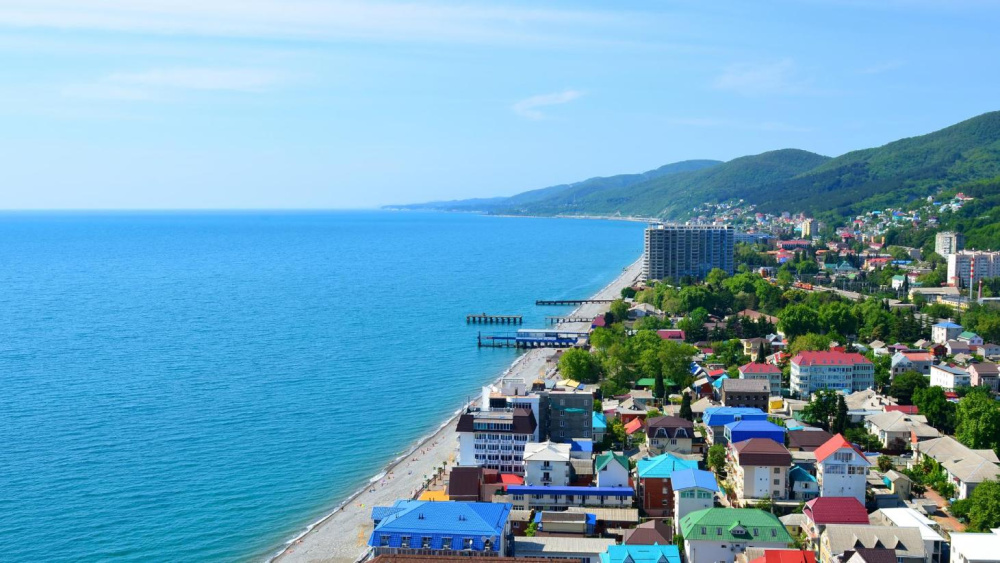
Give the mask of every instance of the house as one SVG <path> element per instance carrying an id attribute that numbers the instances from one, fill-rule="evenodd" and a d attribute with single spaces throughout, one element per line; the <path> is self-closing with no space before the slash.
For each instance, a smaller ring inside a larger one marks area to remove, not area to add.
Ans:
<path id="1" fill-rule="evenodd" d="M 925 375 L 929 375 L 931 366 L 934 364 L 934 356 L 927 352 L 907 351 L 898 351 L 892 356 L 891 365 L 891 374 L 893 377 L 907 371 L 915 371 Z"/>
<path id="2" fill-rule="evenodd" d="M 667 519 L 654 519 L 640 524 L 633 529 L 625 530 L 622 542 L 625 545 L 669 545 L 673 543 L 674 531 Z"/>
<path id="3" fill-rule="evenodd" d="M 607 548 L 617 542 L 612 538 L 588 538 L 552 536 L 542 537 L 518 537 L 513 542 L 518 561 L 525 557 L 531 558 L 562 561 L 567 560 L 577 561 L 583 563 L 600 563 L 600 555 L 606 552 Z"/>
<path id="4" fill-rule="evenodd" d="M 779 519 L 783 524 L 788 532 L 794 537 L 798 537 L 804 533 L 805 520 L 806 520 L 804 515 L 800 513 L 791 513 L 793 514 L 782 515 Z M 747 561 L 753 561 L 757 558 L 750 559 L 750 551 L 746 551 Z M 742 563 L 740 557 L 736 560 Z"/>
<path id="5" fill-rule="evenodd" d="M 957 341 L 963 342 L 969 346 L 978 346 L 983 344 L 984 342 L 983 338 L 971 331 L 962 331 L 956 338 Z"/>
<path id="6" fill-rule="evenodd" d="M 596 442 L 602 442 L 607 431 L 607 421 L 606 417 L 603 413 L 593 412 L 592 417 L 593 440 Z"/>
<path id="7" fill-rule="evenodd" d="M 847 393 L 872 388 L 874 384 L 874 366 L 871 361 L 860 354 L 828 351 L 802 351 L 791 359 L 791 393 L 803 399 L 820 389 L 833 389 Z"/>
<path id="8" fill-rule="evenodd" d="M 523 449 L 536 430 L 537 426 L 535 417 L 530 409 L 520 408 L 493 410 L 469 409 L 459 417 L 457 428 L 459 447 L 458 466 L 480 466 L 506 473 L 524 474 Z"/>
<path id="9" fill-rule="evenodd" d="M 992 362 L 973 363 L 967 368 L 970 375 L 970 385 L 975 386 L 985 386 L 990 388 L 994 394 L 1000 392 L 1000 369 L 998 369 L 998 365 Z"/>
<path id="10" fill-rule="evenodd" d="M 957 495 L 959 499 L 966 499 L 978 484 L 988 479 L 1000 479 L 1000 468 L 996 467 L 1000 461 L 993 450 L 989 449 L 981 450 L 974 450 L 965 446 L 950 436 L 944 436 L 913 444 L 914 464 L 922 462 L 925 456 L 937 461 L 947 473 L 949 478 L 957 485 Z"/>
<path id="11" fill-rule="evenodd" d="M 747 420 L 743 420 L 725 425 L 724 431 L 727 443 L 733 444 L 753 438 L 762 438 L 769 439 L 783 446 L 785 442 L 785 429 L 769 421 Z"/>
<path id="12" fill-rule="evenodd" d="M 817 542 L 826 526 L 833 524 L 858 525 L 866 525 L 870 524 L 868 512 L 863 504 L 854 497 L 824 497 L 809 500 L 803 509 L 803 513 L 806 517 L 805 531 L 810 540 Z"/>
<path id="13" fill-rule="evenodd" d="M 940 533 L 938 524 L 914 509 L 906 507 L 907 508 L 883 508 L 872 513 L 870 517 L 872 524 L 886 526 L 891 526 L 903 528 L 917 528 L 920 532 L 925 548 L 925 554 L 929 559 L 929 563 L 945 563 L 945 545 L 947 541 Z M 998 541 L 997 547 L 1000 548 L 1000 537 L 996 537 Z"/>
<path id="14" fill-rule="evenodd" d="M 671 479 L 671 486 L 674 496 L 674 502 L 673 519 L 675 530 L 679 532 L 679 523 L 683 517 L 692 512 L 713 507 L 715 498 L 719 490 L 718 484 L 714 473 L 696 469 L 685 469 L 673 472 Z"/>
<path id="15" fill-rule="evenodd" d="M 819 553 L 821 563 L 845 563 L 853 553 L 844 558 L 845 553 L 865 548 L 881 548 L 894 550 L 898 563 L 927 563 L 924 543 L 917 528 L 902 528 L 871 525 L 832 525 L 827 526 L 821 536 Z"/>
<path id="16" fill-rule="evenodd" d="M 573 535 L 581 538 L 595 535 L 596 516 L 588 513 L 572 513 L 564 511 L 540 511 L 535 513 L 534 521 L 536 525 L 537 535 L 547 536 L 552 535 L 568 536 Z"/>
<path id="17" fill-rule="evenodd" d="M 435 502 L 402 500 L 389 507 L 374 507 L 372 511 L 373 529 L 368 541 L 374 555 L 408 554 L 451 555 L 456 552 L 475 553 L 502 557 L 512 552 L 509 516 L 512 508 L 509 503 L 458 502 Z"/>
<path id="18" fill-rule="evenodd" d="M 574 506 L 617 507 L 631 507 L 635 491 L 629 487 L 549 486 L 512 485 L 507 487 L 507 492 L 511 502 L 516 509 L 552 510 L 559 510 Z"/>
<path id="19" fill-rule="evenodd" d="M 673 510 L 673 492 L 670 481 L 672 475 L 675 471 L 687 469 L 697 469 L 698 461 L 682 459 L 671 453 L 666 453 L 650 458 L 640 459 L 637 463 L 637 475 L 639 482 L 639 494 L 643 509 L 652 516 L 660 516 L 672 514 Z"/>
<path id="20" fill-rule="evenodd" d="M 693 422 L 674 416 L 662 416 L 648 419 L 646 429 L 648 449 L 651 455 L 657 455 L 668 452 L 688 454 L 692 453 L 695 435 Z"/>
<path id="21" fill-rule="evenodd" d="M 992 343 L 984 343 L 977 348 L 977 354 L 984 358 L 994 358 L 1000 355 L 1000 345 Z"/>
<path id="22" fill-rule="evenodd" d="M 847 441 L 841 434 L 838 434 L 814 451 L 817 465 L 817 479 L 820 490 L 820 496 L 847 497 L 853 497 L 864 504 L 868 469 L 870 464 L 863 454 Z"/>
<path id="23" fill-rule="evenodd" d="M 790 431 L 786 434 L 787 447 L 789 451 L 797 451 L 810 452 L 814 451 L 820 446 L 828 441 L 834 436 L 828 432 L 821 429 L 808 428 L 806 429 Z"/>
<path id="24" fill-rule="evenodd" d="M 788 473 L 792 460 L 792 456 L 783 445 L 768 438 L 752 438 L 738 443 L 731 443 L 728 450 L 727 461 L 729 479 L 733 485 L 732 491 L 738 501 L 745 503 L 760 499 L 786 499 L 788 495 Z"/>
<path id="25" fill-rule="evenodd" d="M 608 547 L 607 552 L 600 555 L 600 562 L 605 563 L 681 563 L 679 548 L 675 545 L 613 545 Z"/>
<path id="26" fill-rule="evenodd" d="M 664 318 L 664 313 L 651 304 L 645 303 L 637 303 L 630 308 L 628 315 L 630 319 L 638 319 L 646 317 Z"/>
<path id="27" fill-rule="evenodd" d="M 750 547 L 781 549 L 787 547 L 793 541 L 781 521 L 774 515 L 758 509 L 736 508 L 710 508 L 688 514 L 681 521 L 680 526 L 684 539 L 685 560 L 689 563 L 734 563 L 736 555 Z"/>
<path id="28" fill-rule="evenodd" d="M 906 277 L 902 275 L 896 275 L 891 277 L 891 288 L 894 290 L 902 289 L 906 283 Z"/>
<path id="29" fill-rule="evenodd" d="M 484 468 L 476 466 L 471 466 L 463 467 L 459 466 L 451 468 L 449 475 L 447 494 L 450 500 L 457 501 L 473 502 L 485 500 L 482 493 L 485 483 Z"/>
<path id="30" fill-rule="evenodd" d="M 770 384 L 768 380 L 760 379 L 728 379 L 722 382 L 721 393 L 721 401 L 724 406 L 730 407 L 757 408 L 763 410 L 768 409 L 768 401 L 770 394 Z"/>
<path id="31" fill-rule="evenodd" d="M 815 498 L 819 496 L 819 486 L 816 477 L 809 473 L 809 471 L 799 465 L 793 465 L 788 474 L 788 478 L 790 489 L 789 497 L 794 500 L 805 501 Z"/>
<path id="32" fill-rule="evenodd" d="M 898 563 L 895 549 L 879 548 L 859 548 L 853 551 L 847 551 L 842 558 L 847 563 Z"/>
<path id="33" fill-rule="evenodd" d="M 656 331 L 658 335 L 661 339 L 679 343 L 683 343 L 685 340 L 685 334 L 683 330 L 677 329 L 662 329 Z"/>
<path id="34" fill-rule="evenodd" d="M 780 395 L 782 373 L 781 369 L 776 365 L 769 363 L 761 363 L 751 362 L 739 367 L 740 378 L 744 380 L 764 380 L 768 382 L 769 393 L 776 395 Z"/>
<path id="35" fill-rule="evenodd" d="M 596 480 L 598 487 L 630 487 L 630 470 L 629 459 L 624 455 L 612 452 L 606 452 L 597 456 L 595 463 Z"/>
<path id="36" fill-rule="evenodd" d="M 703 421 L 707 429 L 707 440 L 713 444 L 717 443 L 726 444 L 725 431 L 725 425 L 734 422 L 744 420 L 752 420 L 767 421 L 767 415 L 763 410 L 755 408 L 715 407 L 705 408 L 703 417 Z"/>
<path id="37" fill-rule="evenodd" d="M 969 355 L 972 351 L 969 345 L 964 342 L 956 340 L 950 340 L 944 343 L 947 355 L 955 356 L 961 354 Z"/>
<path id="38" fill-rule="evenodd" d="M 908 502 L 911 498 L 912 480 L 904 474 L 898 472 L 894 470 L 889 470 L 884 474 L 883 479 L 884 484 L 892 494 L 896 495 L 899 500 Z"/>
<path id="39" fill-rule="evenodd" d="M 931 338 L 932 343 L 943 344 L 948 341 L 956 339 L 963 331 L 962 326 L 949 321 L 944 321 L 932 325 Z"/>
<path id="40" fill-rule="evenodd" d="M 525 468 L 525 485 L 540 485 L 565 486 L 569 485 L 571 472 L 571 444 L 547 442 L 530 442 L 525 445 L 523 457 Z"/>
<path id="41" fill-rule="evenodd" d="M 764 338 L 756 337 L 754 338 L 740 339 L 744 347 L 744 355 L 749 356 L 754 363 L 759 360 L 768 345 L 768 341 Z"/>
<path id="42" fill-rule="evenodd" d="M 955 366 L 944 364 L 932 366 L 930 376 L 930 385 L 942 387 L 945 391 L 953 391 L 960 387 L 966 387 L 970 385 L 971 380 L 971 376 L 969 372 Z"/>
<path id="43" fill-rule="evenodd" d="M 746 563 L 816 563 L 815 553 L 810 551 L 791 549 L 771 549 L 749 548 L 743 553 L 746 557 Z M 743 560 L 738 555 L 738 562 Z"/>
<path id="44" fill-rule="evenodd" d="M 865 427 L 869 433 L 877 436 L 884 448 L 894 451 L 903 451 L 909 442 L 935 438 L 940 435 L 936 429 L 926 423 L 926 417 L 921 415 L 912 415 L 899 411 L 891 411 L 865 417 Z"/>
<path id="45" fill-rule="evenodd" d="M 990 533 L 951 533 L 950 537 L 951 541 L 951 563 L 997 563 L 1000 559 L 1000 534 L 995 530 Z"/>
<path id="46" fill-rule="evenodd" d="M 606 534 L 609 530 L 622 529 L 634 528 L 640 521 L 638 508 L 604 507 L 591 507 L 571 506 L 566 508 L 566 512 L 571 512 L 592 514 L 596 517 L 597 523 L 595 529 L 595 533 L 600 534 Z"/>

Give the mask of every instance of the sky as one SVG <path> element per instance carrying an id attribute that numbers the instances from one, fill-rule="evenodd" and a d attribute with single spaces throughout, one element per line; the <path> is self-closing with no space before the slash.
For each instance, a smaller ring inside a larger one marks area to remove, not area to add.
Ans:
<path id="1" fill-rule="evenodd" d="M 1000 0 L 712 0 L 498 2 L 359 0 L 1 0 L 0 11 L 0 209 L 301 209 L 368 208 L 389 204 L 503 195 L 592 177 L 643 171 L 685 159 L 729 159 L 781 148 L 799 148 L 832 156 L 932 131 L 1000 107 Z"/>

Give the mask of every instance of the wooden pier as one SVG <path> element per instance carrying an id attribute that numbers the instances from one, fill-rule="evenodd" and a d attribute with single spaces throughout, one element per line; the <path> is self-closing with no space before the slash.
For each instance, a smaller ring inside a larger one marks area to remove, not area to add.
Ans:
<path id="1" fill-rule="evenodd" d="M 562 316 L 547 316 L 545 321 L 549 324 L 570 323 L 584 322 L 591 323 L 596 319 L 592 317 L 584 317 Z"/>
<path id="2" fill-rule="evenodd" d="M 506 333 L 485 335 L 480 332 L 477 336 L 477 347 L 526 349 L 535 348 L 567 348 L 575 346 L 582 341 L 586 341 L 588 332 L 581 332 L 552 330 L 522 329 L 514 333 Z"/>
<path id="3" fill-rule="evenodd" d="M 518 315 L 492 315 L 484 313 L 483 314 L 473 315 L 467 315 L 466 320 L 467 324 L 522 324 L 523 322 L 522 316 Z"/>
<path id="4" fill-rule="evenodd" d="M 535 305 L 538 306 L 562 306 L 571 305 L 594 304 L 604 304 L 611 303 L 615 300 L 609 299 L 580 299 L 576 300 L 570 299 L 566 299 L 562 300 L 536 300 Z"/>

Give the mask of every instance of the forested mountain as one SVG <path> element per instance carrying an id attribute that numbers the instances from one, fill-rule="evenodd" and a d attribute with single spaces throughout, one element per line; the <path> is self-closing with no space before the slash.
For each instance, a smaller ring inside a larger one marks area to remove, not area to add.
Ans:
<path id="1" fill-rule="evenodd" d="M 896 205 L 968 182 L 1000 177 L 1000 112 L 991 112 L 926 135 L 899 140 L 880 147 L 854 151 L 832 159 L 802 150 L 786 149 L 738 158 L 725 163 L 703 160 L 675 163 L 645 173 L 598 178 L 521 193 L 512 197 L 400 206 L 392 207 L 416 209 L 462 210 L 524 215 L 619 215 L 670 218 L 682 218 L 701 202 L 719 203 L 738 198 L 757 205 L 761 211 L 804 211 L 812 214 L 845 216 L 869 209 Z"/>

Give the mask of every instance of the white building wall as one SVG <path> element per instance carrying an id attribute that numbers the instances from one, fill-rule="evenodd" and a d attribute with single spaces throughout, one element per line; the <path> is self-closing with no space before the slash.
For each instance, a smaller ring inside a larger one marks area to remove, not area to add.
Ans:
<path id="1" fill-rule="evenodd" d="M 768 549 L 776 549 L 787 548 L 787 544 L 776 542 L 743 542 L 731 543 L 724 541 L 712 541 L 702 540 L 692 541 L 686 540 L 684 550 L 687 563 L 734 563 L 736 555 L 744 552 L 747 547 L 756 547 Z"/>
<path id="2" fill-rule="evenodd" d="M 616 462 L 612 461 L 605 466 L 597 475 L 597 486 L 602 487 L 625 487 L 629 486 L 629 474 L 628 470 Z"/>
<path id="3" fill-rule="evenodd" d="M 525 485 L 565 486 L 569 485 L 570 477 L 570 462 L 551 461 L 547 462 L 529 460 L 525 462 Z M 544 479 L 547 474 L 548 479 Z"/>
<path id="4" fill-rule="evenodd" d="M 707 489 L 702 489 L 689 489 L 685 491 L 674 491 L 674 512 L 673 517 L 675 534 L 680 533 L 680 522 L 683 517 L 693 512 L 713 507 L 714 505 L 715 493 Z M 693 498 L 683 498 L 681 492 L 694 492 Z"/>

